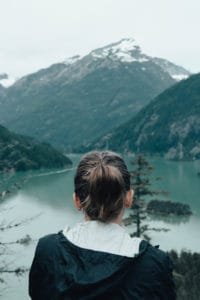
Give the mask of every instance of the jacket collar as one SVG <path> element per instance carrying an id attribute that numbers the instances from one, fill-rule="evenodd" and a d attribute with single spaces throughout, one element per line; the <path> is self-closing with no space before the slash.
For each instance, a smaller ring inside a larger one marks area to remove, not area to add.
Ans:
<path id="1" fill-rule="evenodd" d="M 128 257 L 133 257 L 138 255 L 140 246 L 141 240 L 140 238 L 131 238 L 128 234 L 123 227 L 115 223 L 104 223 L 97 221 L 87 221 L 76 224 L 73 228 L 66 227 L 63 231 L 64 236 L 72 243 L 77 246 L 86 249 L 104 252 L 123 256 Z"/>

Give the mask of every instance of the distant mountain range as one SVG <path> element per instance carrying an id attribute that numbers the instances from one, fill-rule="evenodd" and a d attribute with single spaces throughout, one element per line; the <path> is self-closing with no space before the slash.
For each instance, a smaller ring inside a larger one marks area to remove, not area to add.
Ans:
<path id="1" fill-rule="evenodd" d="M 192 75 L 189 79 L 184 80 L 163 92 L 140 111 L 137 115 L 121 126 L 103 136 L 84 148 L 79 149 L 83 151 L 87 151 L 94 148 L 101 149 L 109 148 L 115 151 L 124 152 L 142 152 L 144 153 L 164 155 L 168 158 L 177 160 L 188 159 L 200 159 L 200 74 Z"/>
<path id="2" fill-rule="evenodd" d="M 60 153 L 49 145 L 44 143 L 40 143 L 35 140 L 34 139 L 16 134 L 9 131 L 4 127 L 0 125 L 0 172 L 6 172 L 11 170 L 18 171 L 25 171 L 30 169 L 53 168 L 59 168 L 68 166 L 72 164 L 71 160 Z"/>
<path id="3" fill-rule="evenodd" d="M 151 57 L 143 53 L 133 39 L 124 39 L 116 43 L 95 50 L 83 57 L 75 56 L 62 63 L 58 63 L 17 80 L 13 85 L 7 88 L 0 87 L 0 122 L 5 126 L 19 133 L 26 134 L 51 143 L 56 146 L 69 151 L 80 144 L 86 145 L 99 136 L 104 134 L 133 117 L 140 109 L 146 105 L 156 96 L 169 87 L 176 83 L 178 79 L 182 79 L 191 75 L 188 71 L 164 59 Z"/>
<path id="4" fill-rule="evenodd" d="M 12 85 L 16 82 L 17 79 L 8 75 L 9 74 L 4 73 L 0 73 L 0 89 L 2 86 L 6 88 Z"/>

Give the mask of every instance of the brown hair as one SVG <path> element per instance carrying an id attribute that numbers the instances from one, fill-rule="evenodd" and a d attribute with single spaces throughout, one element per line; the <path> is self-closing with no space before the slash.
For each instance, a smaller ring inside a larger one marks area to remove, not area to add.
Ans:
<path id="1" fill-rule="evenodd" d="M 81 201 L 84 212 L 93 220 L 98 220 L 104 222 L 110 221 L 118 216 L 123 207 L 126 192 L 130 190 L 130 175 L 123 159 L 116 153 L 108 151 L 102 152 L 94 151 L 85 155 L 81 160 L 77 168 L 74 180 L 75 188 L 75 192 Z"/>

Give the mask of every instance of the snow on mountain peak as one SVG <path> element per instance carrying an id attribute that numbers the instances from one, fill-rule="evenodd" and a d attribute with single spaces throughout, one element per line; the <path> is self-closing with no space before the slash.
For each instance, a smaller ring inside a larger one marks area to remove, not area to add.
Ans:
<path id="1" fill-rule="evenodd" d="M 180 81 L 188 78 L 189 76 L 190 75 L 182 74 L 176 74 L 172 75 L 172 78 L 176 80 L 176 81 Z"/>
<path id="2" fill-rule="evenodd" d="M 133 62 L 135 61 L 140 62 L 144 62 L 149 60 L 147 56 L 143 54 L 142 53 L 140 48 L 136 43 L 134 39 L 130 38 L 126 39 L 123 39 L 116 43 L 111 44 L 102 48 L 97 49 L 91 52 L 92 56 L 95 58 L 104 58 L 109 56 L 110 57 L 114 60 L 119 60 L 123 62 Z"/>
<path id="3" fill-rule="evenodd" d="M 118 50 L 123 52 L 127 52 L 131 51 L 136 48 L 138 48 L 138 46 L 135 41 L 134 39 L 130 38 L 126 39 L 123 39 L 118 42 L 107 46 L 108 47 L 109 47 L 116 51 Z"/>

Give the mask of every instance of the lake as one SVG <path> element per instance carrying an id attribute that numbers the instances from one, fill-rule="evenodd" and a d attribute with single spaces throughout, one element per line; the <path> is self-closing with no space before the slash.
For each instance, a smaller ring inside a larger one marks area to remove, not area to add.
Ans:
<path id="1" fill-rule="evenodd" d="M 0 222 L 7 224 L 12 224 L 23 221 L 21 226 L 1 232 L 1 240 L 4 242 L 15 241 L 29 234 L 33 240 L 30 245 L 26 246 L 20 245 L 10 245 L 7 252 L 5 259 L 10 269 L 20 266 L 30 266 L 38 238 L 46 234 L 59 231 L 67 225 L 72 225 L 78 221 L 82 221 L 83 217 L 73 206 L 72 200 L 73 188 L 73 178 L 76 166 L 80 156 L 76 155 L 71 155 L 74 165 L 73 169 L 56 172 L 33 172 L 26 181 L 21 189 L 16 193 L 0 203 L 1 217 Z M 200 161 L 188 162 L 174 162 L 168 161 L 162 158 L 150 157 L 149 161 L 156 168 L 153 172 L 153 177 L 161 176 L 162 180 L 154 181 L 153 188 L 164 190 L 171 193 L 167 196 L 159 198 L 186 203 L 190 205 L 194 215 L 187 217 L 177 217 L 173 216 L 163 217 L 156 216 L 148 218 L 145 222 L 149 222 L 151 227 L 162 228 L 166 228 L 170 230 L 166 232 L 151 231 L 147 234 L 151 237 L 151 244 L 159 244 L 161 249 L 167 250 L 174 249 L 181 251 L 181 249 L 186 249 L 199 252 L 200 246 L 199 232 L 200 228 L 200 178 L 196 175 L 200 168 Z M 5 277 L 7 284 L 1 293 L 4 300 L 14 300 L 18 299 L 23 300 L 29 299 L 27 294 L 28 274 L 18 277 L 9 274 Z M 130 233 L 135 229 L 130 226 L 126 228 Z M 131 158 L 126 156 L 127 165 L 131 166 L 129 162 Z M 22 173 L 17 176 L 21 177 Z"/>

